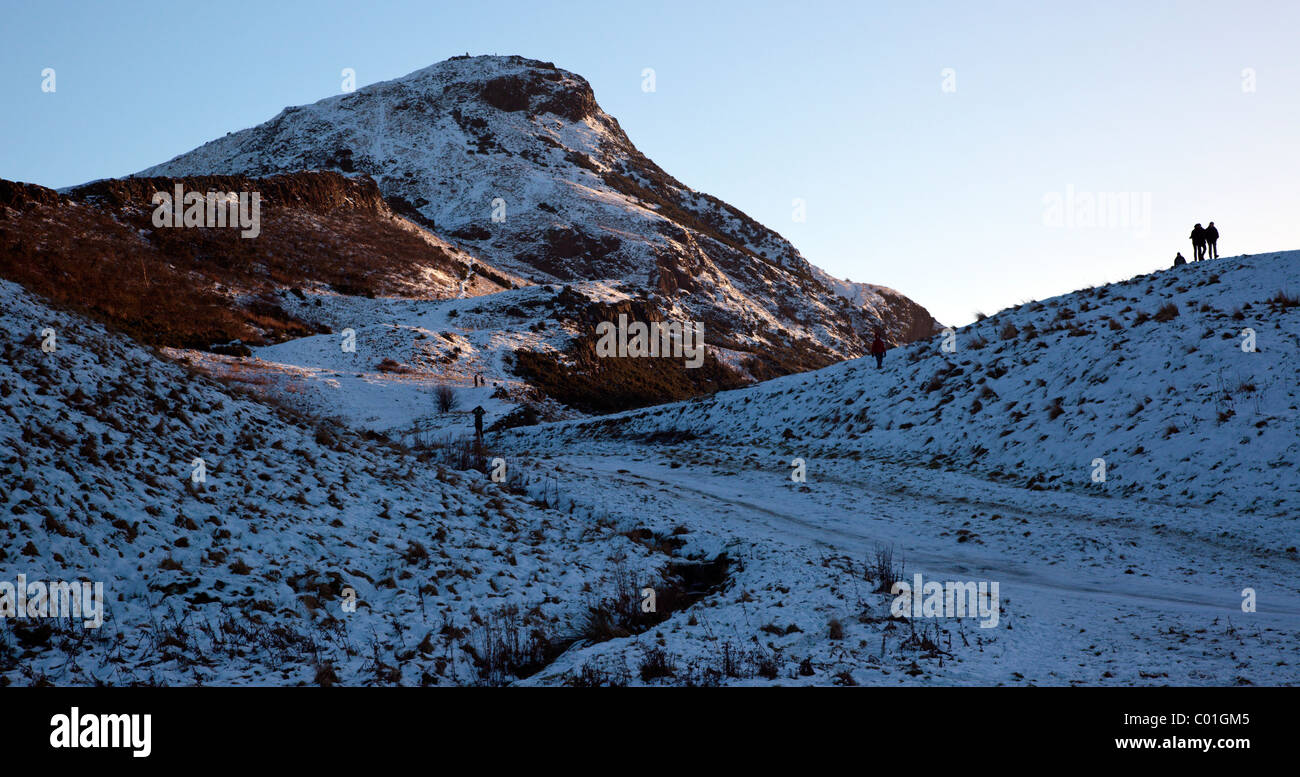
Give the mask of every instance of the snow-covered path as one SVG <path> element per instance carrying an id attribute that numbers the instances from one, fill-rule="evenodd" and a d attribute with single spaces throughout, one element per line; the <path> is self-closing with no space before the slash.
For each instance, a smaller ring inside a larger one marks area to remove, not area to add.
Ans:
<path id="1" fill-rule="evenodd" d="M 865 563 L 878 545 L 892 545 L 905 562 L 907 579 L 917 572 L 934 581 L 998 581 L 1005 613 L 993 648 L 967 657 L 931 682 L 1150 682 L 1179 684 L 1300 683 L 1300 559 L 1283 551 L 1285 529 L 1212 510 L 1191 511 L 1131 500 L 1022 489 L 951 472 L 882 461 L 807 461 L 807 484 L 793 483 L 784 459 L 764 450 L 603 444 L 583 454 L 534 451 L 531 466 L 560 482 L 566 497 L 593 510 L 635 516 L 639 525 L 688 526 L 696 543 L 704 536 L 740 559 L 753 554 L 739 584 L 778 578 L 816 587 L 821 584 L 804 570 L 829 554 Z M 1246 613 L 1241 606 L 1246 587 L 1257 593 L 1257 612 Z"/>

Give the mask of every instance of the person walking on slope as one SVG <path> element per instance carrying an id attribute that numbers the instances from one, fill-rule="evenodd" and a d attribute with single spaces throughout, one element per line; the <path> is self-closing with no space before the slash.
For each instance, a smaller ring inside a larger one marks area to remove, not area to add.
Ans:
<path id="1" fill-rule="evenodd" d="M 1209 224 L 1205 231 L 1205 235 L 1207 243 L 1208 254 L 1208 258 L 1213 259 L 1218 259 L 1217 246 L 1217 241 L 1219 233 L 1213 222 L 1209 222 Z"/>
<path id="2" fill-rule="evenodd" d="M 876 330 L 875 337 L 870 349 L 870 353 L 875 357 L 878 369 L 883 368 L 883 359 L 886 352 L 887 348 L 882 338 L 880 330 Z"/>
<path id="3" fill-rule="evenodd" d="M 1195 261 L 1202 261 L 1205 257 L 1206 230 L 1198 223 L 1197 223 L 1189 236 L 1193 242 Z"/>

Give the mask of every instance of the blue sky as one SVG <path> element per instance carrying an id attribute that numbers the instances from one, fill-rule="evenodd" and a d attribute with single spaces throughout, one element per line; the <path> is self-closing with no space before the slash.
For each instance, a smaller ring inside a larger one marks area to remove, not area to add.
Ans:
<path id="1" fill-rule="evenodd" d="M 1292 2 L 1095 2 L 1086 4 L 986 2 L 491 2 L 25 3 L 3 0 L 0 37 L 0 177 L 59 187 L 134 172 L 227 133 L 265 121 L 283 108 L 338 94 L 343 67 L 355 68 L 359 86 L 400 76 L 456 54 L 519 54 L 548 61 L 588 77 L 603 108 L 616 117 L 641 150 L 682 181 L 734 204 L 790 239 L 809 260 L 840 277 L 892 286 L 926 306 L 945 323 L 965 324 L 974 314 L 1168 266 L 1177 250 L 1189 256 L 1192 223 L 1216 221 L 1224 255 L 1300 248 L 1300 57 L 1295 56 L 1300 4 Z M 1127 225 L 1111 218 L 1088 227 L 1086 201 L 1104 195 L 1133 206 Z M 56 92 L 42 92 L 42 69 L 55 68 Z M 641 90 L 644 68 L 655 69 L 656 91 Z M 794 199 L 804 201 L 805 221 L 795 220 Z"/>

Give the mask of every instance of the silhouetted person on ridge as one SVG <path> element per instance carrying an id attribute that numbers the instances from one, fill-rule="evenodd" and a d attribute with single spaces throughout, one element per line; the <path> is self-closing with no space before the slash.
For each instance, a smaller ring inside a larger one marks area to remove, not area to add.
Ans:
<path id="1" fill-rule="evenodd" d="M 1218 259 L 1217 248 L 1217 241 L 1219 233 L 1213 222 L 1209 222 L 1209 224 L 1205 231 L 1205 235 L 1207 243 L 1208 253 L 1208 258 L 1213 259 Z"/>
<path id="2" fill-rule="evenodd" d="M 1205 257 L 1206 230 L 1197 222 L 1191 232 L 1190 237 L 1193 242 L 1195 261 L 1202 261 Z"/>
<path id="3" fill-rule="evenodd" d="M 1186 264 L 1186 260 L 1179 251 L 1176 256 L 1174 260 L 1174 267 L 1182 266 Z"/>
<path id="4" fill-rule="evenodd" d="M 875 337 L 870 349 L 870 352 L 876 359 L 878 369 L 883 368 L 883 360 L 887 347 L 882 339 L 880 330 L 876 330 Z"/>

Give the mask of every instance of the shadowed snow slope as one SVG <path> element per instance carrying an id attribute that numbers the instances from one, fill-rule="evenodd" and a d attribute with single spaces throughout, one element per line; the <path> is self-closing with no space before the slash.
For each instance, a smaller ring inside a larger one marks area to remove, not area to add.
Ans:
<path id="1" fill-rule="evenodd" d="M 82 629 L 81 619 L 0 617 L 0 684 L 382 683 L 425 684 L 503 682 L 530 669 L 522 657 L 489 661 L 494 641 L 537 633 L 556 640 L 569 633 L 588 598 L 602 592 L 617 554 L 620 572 L 638 583 L 652 583 L 666 560 L 602 525 L 536 506 L 473 471 L 453 471 L 427 456 L 415 457 L 372 436 L 362 436 L 251 401 L 85 319 L 50 308 L 12 283 L 0 281 L 4 331 L 31 334 L 4 341 L 0 372 L 0 568 L 11 587 L 21 573 L 30 581 L 86 580 L 103 582 L 107 613 L 101 629 Z M 53 353 L 40 348 L 47 327 L 56 333 Z M 550 659 L 553 646 L 540 645 L 528 661 Z M 356 592 L 357 611 L 343 611 L 347 588 Z M 196 459 L 203 459 L 205 483 L 192 483 Z"/>
<path id="2" fill-rule="evenodd" d="M 1283 290 L 1298 254 L 1222 259 L 1020 307 L 961 330 L 950 354 L 939 339 L 892 352 L 883 371 L 857 361 L 700 400 L 591 420 L 489 433 L 487 457 L 501 456 L 510 473 L 501 485 L 457 462 L 455 447 L 414 454 L 379 437 L 261 404 L 76 315 L 52 308 L 12 283 L 0 282 L 4 330 L 0 376 L 0 564 L 4 579 L 103 581 L 107 600 L 104 626 L 89 630 L 66 618 L 0 618 L 0 684 L 460 684 L 471 683 L 1294 684 L 1296 660 L 1296 304 Z M 900 572 L 933 579 L 1001 581 L 997 618 L 892 618 L 886 575 Z M 331 349 L 307 349 L 294 360 L 345 370 Z M 639 608 L 644 585 L 659 592 L 659 611 L 649 617 Z M 1259 594 L 1259 612 L 1244 616 L 1239 593 L 1246 585 Z M 792 482 L 787 461 L 806 458 L 808 483 Z M 1092 482 L 1096 457 L 1107 460 L 1106 482 Z M 1255 331 L 1257 351 L 1240 350 L 1245 327 Z M 205 483 L 192 483 L 196 457 L 203 459 Z M 873 554 L 897 546 L 896 567 Z M 46 328 L 55 331 L 55 351 L 41 350 Z"/>
<path id="3" fill-rule="evenodd" d="M 0 346 L 0 583 L 71 581 L 102 582 L 106 603 L 100 628 L 37 608 L 15 616 L 13 596 L 0 593 L 0 685 L 183 684 L 555 684 L 832 682 L 846 671 L 844 650 L 818 626 L 831 614 L 869 609 L 873 647 L 893 628 L 882 616 L 886 601 L 861 602 L 857 585 L 834 586 L 806 573 L 823 551 L 766 543 L 741 547 L 713 519 L 713 510 L 680 515 L 659 531 L 649 531 L 636 504 L 592 510 L 559 495 L 582 483 L 528 475 L 542 465 L 507 451 L 511 475 L 499 484 L 455 461 L 455 449 L 414 455 L 384 439 L 252 401 L 229 386 L 192 373 L 96 323 L 51 307 L 12 283 L 0 281 L 4 330 L 18 335 Z M 779 619 L 788 645 L 775 654 L 756 643 L 776 625 L 750 622 L 749 587 L 772 580 L 785 590 Z M 936 679 L 908 666 L 925 653 L 924 640 L 892 638 L 892 649 L 861 674 L 922 683 Z M 655 589 L 659 608 L 648 614 L 640 608 L 645 587 Z M 842 582 L 860 574 L 840 564 L 831 574 Z M 191 479 L 202 459 L 203 483 Z M 996 644 L 993 632 L 977 643 Z"/>

